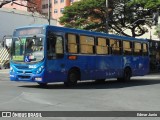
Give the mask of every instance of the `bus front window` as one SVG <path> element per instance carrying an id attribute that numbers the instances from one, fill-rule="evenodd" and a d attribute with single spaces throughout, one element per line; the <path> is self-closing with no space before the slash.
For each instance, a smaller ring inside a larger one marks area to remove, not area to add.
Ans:
<path id="1" fill-rule="evenodd" d="M 44 57 L 44 52 L 43 39 L 40 37 L 24 37 L 20 38 L 13 38 L 13 41 L 11 53 L 11 60 L 15 62 L 37 62 L 41 61 Z"/>

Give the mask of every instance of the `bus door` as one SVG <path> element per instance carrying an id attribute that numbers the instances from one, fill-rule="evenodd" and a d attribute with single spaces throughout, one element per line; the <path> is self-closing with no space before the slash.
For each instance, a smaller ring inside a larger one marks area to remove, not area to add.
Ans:
<path id="1" fill-rule="evenodd" d="M 142 70 L 146 67 L 143 67 L 147 65 L 147 63 L 145 63 L 143 53 L 142 52 L 143 50 L 142 46 L 143 44 L 139 42 L 134 42 L 134 49 L 133 56 L 134 54 L 132 65 L 133 63 L 133 75 L 143 75 L 144 73 L 143 74 L 144 70 Z"/>
<path id="2" fill-rule="evenodd" d="M 140 48 L 139 46 L 139 51 L 137 52 L 136 50 L 138 49 L 135 49 L 135 55 L 138 55 L 136 56 L 137 60 L 137 66 L 135 67 L 137 67 L 136 71 L 136 75 L 143 75 L 148 73 L 149 71 L 149 61 L 148 50 L 147 45 L 148 47 L 147 43 L 143 43 L 142 43 Z"/>
<path id="3" fill-rule="evenodd" d="M 65 68 L 64 51 L 64 40 L 63 33 L 51 31 L 48 31 L 47 36 L 47 64 L 46 62 L 47 69 L 46 78 L 48 81 L 49 82 L 58 81 L 56 82 L 60 81 L 63 81 L 65 78 Z"/>
<path id="4" fill-rule="evenodd" d="M 87 58 L 85 63 L 87 64 L 85 64 L 86 70 L 85 74 L 84 74 L 86 79 L 95 79 L 97 75 L 96 64 L 97 66 L 96 56 L 88 56 L 88 60 Z"/>
<path id="5" fill-rule="evenodd" d="M 98 55 L 96 58 L 96 79 L 103 79 L 108 78 L 105 76 L 109 74 L 109 67 L 110 67 L 109 63 L 110 59 L 107 59 L 110 57 L 106 56 L 102 55 L 103 56 Z"/>
<path id="6" fill-rule="evenodd" d="M 96 73 L 97 71 L 96 75 L 96 79 L 102 79 L 116 77 L 121 75 L 122 73 L 122 57 L 119 55 L 109 55 L 105 56 L 98 56 L 96 60 L 97 65 L 96 69 L 97 67 Z"/>
<path id="7" fill-rule="evenodd" d="M 96 70 L 97 68 L 96 72 L 97 70 L 96 76 L 97 74 L 96 78 L 98 79 L 102 79 L 107 78 L 116 77 L 120 75 L 122 70 L 122 64 L 121 47 L 121 40 L 112 39 L 98 38 L 98 45 L 96 47 L 97 57 L 96 61 L 97 65 Z"/>
<path id="8" fill-rule="evenodd" d="M 150 65 L 149 60 L 149 48 L 147 47 L 149 47 L 148 43 L 143 43 L 143 52 L 142 50 L 143 56 L 143 68 L 144 74 L 148 74 L 149 72 L 149 63 Z M 157 69 L 159 70 L 159 60 L 158 63 Z"/>
<path id="9" fill-rule="evenodd" d="M 95 46 L 95 38 L 93 36 L 85 35 L 79 35 L 79 53 L 80 53 L 77 60 L 77 65 L 80 67 L 81 71 L 81 80 L 83 80 L 94 79 L 96 75 L 95 71 L 96 69 L 96 57 L 94 48 Z"/>

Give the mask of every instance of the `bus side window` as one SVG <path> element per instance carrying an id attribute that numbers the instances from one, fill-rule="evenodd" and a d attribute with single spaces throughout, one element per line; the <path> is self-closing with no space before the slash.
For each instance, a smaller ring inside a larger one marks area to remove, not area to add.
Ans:
<path id="1" fill-rule="evenodd" d="M 67 41 L 68 39 L 67 46 L 67 51 L 70 53 L 78 53 L 78 47 L 77 40 L 77 36 L 74 34 L 67 34 Z"/>
<path id="2" fill-rule="evenodd" d="M 63 40 L 62 36 L 57 35 L 51 32 L 48 32 L 47 41 L 47 55 L 48 59 L 62 58 L 63 56 L 64 51 L 63 48 Z"/>
<path id="3" fill-rule="evenodd" d="M 142 56 L 142 44 L 139 42 L 134 42 L 134 55 L 140 56 L 141 54 Z"/>
<path id="4" fill-rule="evenodd" d="M 107 42 L 108 44 L 107 40 L 109 39 L 103 38 L 98 37 L 97 40 L 97 44 L 99 45 L 96 45 L 96 53 L 99 54 L 108 54 L 109 52 L 108 51 L 108 47 Z"/>
<path id="5" fill-rule="evenodd" d="M 120 40 L 110 39 L 110 50 L 111 54 L 118 55 L 122 54 L 121 53 L 121 42 L 120 44 L 121 41 Z"/>
<path id="6" fill-rule="evenodd" d="M 63 54 L 64 53 L 63 46 L 63 38 L 60 36 L 56 36 L 56 40 L 55 49 L 55 53 L 58 54 Z"/>
<path id="7" fill-rule="evenodd" d="M 54 34 L 53 33 L 49 31 L 48 33 L 47 40 L 47 55 L 48 59 L 53 59 L 54 56 L 55 58 L 55 48 L 54 50 L 55 46 L 55 42 L 56 38 Z"/>
<path id="8" fill-rule="evenodd" d="M 94 54 L 94 46 L 95 44 L 94 37 L 88 36 L 80 35 L 80 53 L 85 54 Z"/>
<path id="9" fill-rule="evenodd" d="M 132 42 L 128 41 L 123 41 L 123 51 L 124 55 L 132 55 Z"/>
<path id="10" fill-rule="evenodd" d="M 143 43 L 143 55 L 146 56 L 148 55 L 148 45 L 145 43 Z"/>

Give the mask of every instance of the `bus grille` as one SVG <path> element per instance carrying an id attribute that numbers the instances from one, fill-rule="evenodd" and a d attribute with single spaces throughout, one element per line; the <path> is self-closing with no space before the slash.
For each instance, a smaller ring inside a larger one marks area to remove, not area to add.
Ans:
<path id="1" fill-rule="evenodd" d="M 21 69 L 29 69 L 28 66 L 15 66 L 16 68 Z"/>
<path id="2" fill-rule="evenodd" d="M 25 71 L 25 74 L 31 74 L 33 72 L 31 71 Z M 17 73 L 23 73 L 23 71 L 17 71 Z"/>
<path id="3" fill-rule="evenodd" d="M 18 75 L 18 78 L 23 79 L 30 79 L 31 77 L 32 76 L 28 76 Z"/>

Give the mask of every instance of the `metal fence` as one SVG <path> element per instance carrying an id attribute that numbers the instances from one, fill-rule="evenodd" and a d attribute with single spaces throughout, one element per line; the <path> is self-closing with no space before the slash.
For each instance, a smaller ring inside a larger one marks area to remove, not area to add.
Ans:
<path id="1" fill-rule="evenodd" d="M 3 68 L 8 68 L 9 67 L 10 55 L 10 48 L 6 49 L 8 48 L 5 48 L 1 47 L 0 50 L 0 67 Z"/>

